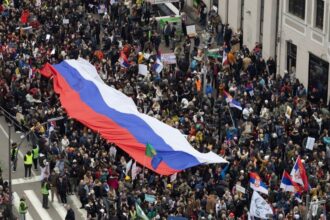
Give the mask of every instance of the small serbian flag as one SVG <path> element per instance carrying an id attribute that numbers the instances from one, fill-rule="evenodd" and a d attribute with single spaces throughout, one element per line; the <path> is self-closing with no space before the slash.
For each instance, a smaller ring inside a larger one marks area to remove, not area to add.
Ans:
<path id="1" fill-rule="evenodd" d="M 130 64 L 127 57 L 123 51 L 121 51 L 120 54 L 120 56 L 118 60 L 121 66 L 121 67 L 125 68 L 129 68 L 130 66 Z"/>
<path id="2" fill-rule="evenodd" d="M 280 186 L 284 191 L 296 193 L 297 191 L 298 193 L 303 192 L 303 188 L 298 184 L 293 181 L 292 180 L 291 176 L 285 171 L 284 170 Z"/>
<path id="3" fill-rule="evenodd" d="M 225 100 L 226 98 L 226 102 L 229 103 L 230 107 L 233 107 L 238 109 L 242 111 L 242 107 L 240 103 L 241 102 L 239 102 L 230 95 L 230 93 L 229 93 L 225 91 L 224 90 L 224 95 L 223 93 Z"/>
<path id="4" fill-rule="evenodd" d="M 126 60 L 128 59 L 125 59 L 122 57 L 119 58 L 120 65 L 124 68 L 128 68 L 130 65 L 128 61 Z"/>
<path id="5" fill-rule="evenodd" d="M 252 172 L 248 175 L 250 175 L 250 187 L 254 190 L 268 195 L 268 187 L 263 181 L 262 183 L 260 176 L 256 173 Z"/>

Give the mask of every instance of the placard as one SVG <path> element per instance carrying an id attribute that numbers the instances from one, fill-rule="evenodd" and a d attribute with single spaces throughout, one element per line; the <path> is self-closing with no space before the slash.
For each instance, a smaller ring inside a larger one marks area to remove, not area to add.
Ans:
<path id="1" fill-rule="evenodd" d="M 69 24 L 69 19 L 63 19 L 63 24 Z"/>
<path id="2" fill-rule="evenodd" d="M 244 194 L 246 193 L 246 189 L 240 185 L 236 184 L 236 190 Z"/>
<path id="3" fill-rule="evenodd" d="M 146 194 L 145 195 L 145 201 L 146 201 L 150 203 L 151 203 L 155 202 L 156 198 L 154 195 Z"/>
<path id="4" fill-rule="evenodd" d="M 287 119 L 290 119 L 291 118 L 292 108 L 289 106 L 287 106 L 285 115 Z"/>
<path id="5" fill-rule="evenodd" d="M 176 64 L 176 57 L 174 53 L 163 53 L 165 54 L 161 54 L 161 59 L 164 64 Z"/>
<path id="6" fill-rule="evenodd" d="M 148 74 L 148 69 L 147 65 L 143 64 L 139 64 L 138 67 L 138 73 L 145 76 Z"/>
<path id="7" fill-rule="evenodd" d="M 196 30 L 196 29 L 195 25 L 190 25 L 186 26 L 186 31 L 188 36 L 191 37 L 195 37 L 197 35 Z"/>
<path id="8" fill-rule="evenodd" d="M 315 138 L 311 137 L 308 137 L 306 144 L 306 149 L 313 150 L 314 144 L 315 142 Z"/>

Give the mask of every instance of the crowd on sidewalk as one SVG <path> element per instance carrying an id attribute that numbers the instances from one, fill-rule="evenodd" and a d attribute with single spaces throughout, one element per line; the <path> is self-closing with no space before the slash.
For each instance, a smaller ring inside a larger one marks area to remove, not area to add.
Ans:
<path id="1" fill-rule="evenodd" d="M 222 25 L 220 19 L 211 13 L 207 17 L 203 8 L 201 23 L 206 26 L 206 19 L 212 20 L 208 44 L 220 49 L 210 56 L 201 48 L 203 39 L 183 36 L 181 41 L 176 41 L 173 50 L 176 56 L 176 64 L 166 66 L 159 72 L 151 68 L 146 76 L 138 74 L 138 64 L 153 65 L 164 43 L 169 47 L 177 34 L 171 24 L 160 30 L 156 20 L 149 12 L 150 5 L 138 0 L 129 8 L 121 1 L 83 1 L 77 0 L 15 1 L 13 5 L 6 5 L 6 1 L 0 1 L 0 102 L 2 107 L 15 116 L 20 124 L 33 132 L 30 136 L 31 150 L 39 155 L 37 168 L 43 171 L 43 186 L 48 182 L 52 197 L 57 195 L 62 204 L 67 202 L 66 195 L 77 194 L 90 219 L 139 219 L 135 204 L 138 203 L 149 219 L 165 219 L 169 216 L 181 216 L 190 219 L 247 219 L 252 190 L 249 186 L 249 172 L 256 172 L 268 186 L 268 196 L 264 197 L 274 211 L 273 219 L 307 219 L 306 197 L 308 193 L 312 201 L 326 201 L 312 213 L 313 220 L 330 218 L 330 139 L 329 135 L 330 123 L 329 105 L 315 89 L 309 92 L 292 71 L 276 75 L 276 62 L 271 58 L 264 60 L 262 56 L 262 45 L 256 44 L 256 48 L 248 48 L 241 44 L 241 34 L 235 35 L 228 25 Z M 175 178 L 160 176 L 150 170 L 141 168 L 138 176 L 132 176 L 131 170 L 126 170 L 130 157 L 116 146 L 101 138 L 98 134 L 67 116 L 53 90 L 52 81 L 41 76 L 37 71 L 47 62 L 54 64 L 66 59 L 75 59 L 81 56 L 95 65 L 101 77 L 105 82 L 133 98 L 140 111 L 152 116 L 180 130 L 194 147 L 201 152 L 214 151 L 229 161 L 229 165 L 221 164 L 198 166 L 178 173 Z M 283 171 L 290 172 L 299 154 L 307 173 L 310 189 L 298 199 L 294 195 L 279 188 Z M 118 60 L 122 49 L 126 52 L 129 65 L 124 68 Z M 225 102 L 230 94 L 240 105 L 233 107 Z M 316 139 L 312 149 L 305 149 L 308 136 Z M 65 119 L 43 125 L 46 120 L 63 115 Z M 184 19 L 182 25 L 182 34 L 186 35 Z M 245 194 L 238 189 L 237 185 L 246 188 Z M 151 56 L 142 56 L 147 53 Z"/>

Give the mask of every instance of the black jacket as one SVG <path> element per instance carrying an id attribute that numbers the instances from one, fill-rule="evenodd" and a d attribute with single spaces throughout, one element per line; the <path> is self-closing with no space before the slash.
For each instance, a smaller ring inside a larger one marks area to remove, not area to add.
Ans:
<path id="1" fill-rule="evenodd" d="M 70 208 L 67 212 L 67 214 L 65 218 L 65 220 L 75 220 L 75 215 L 74 211 Z"/>

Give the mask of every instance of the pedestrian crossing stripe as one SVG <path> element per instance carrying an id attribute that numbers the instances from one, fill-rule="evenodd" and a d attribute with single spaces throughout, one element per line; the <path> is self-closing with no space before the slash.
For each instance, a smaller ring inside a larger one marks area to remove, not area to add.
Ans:
<path id="1" fill-rule="evenodd" d="M 61 203 L 60 204 L 57 197 L 54 193 L 54 200 L 55 201 L 51 202 L 51 196 L 48 197 L 49 203 L 50 204 L 52 205 L 59 215 L 60 215 L 61 219 L 65 219 L 67 212 L 67 211 Z"/>
<path id="2" fill-rule="evenodd" d="M 14 205 L 16 208 L 18 212 L 19 210 L 20 198 L 18 194 L 15 192 L 13 194 L 13 199 Z M 26 218 L 24 219 L 29 220 L 33 220 L 32 216 L 30 214 L 28 210 L 25 216 Z"/>
<path id="3" fill-rule="evenodd" d="M 41 177 L 40 175 L 38 176 L 34 176 L 30 178 L 24 179 L 26 178 L 22 178 L 12 179 L 12 185 L 24 184 L 28 183 L 39 182 L 41 181 Z"/>
<path id="4" fill-rule="evenodd" d="M 74 206 L 76 206 L 80 214 L 84 217 L 88 216 L 87 215 L 87 211 L 84 209 L 80 209 L 79 207 L 81 206 L 81 202 L 80 201 L 77 197 L 78 196 L 73 195 L 69 196 L 69 197 L 72 202 Z"/>
<path id="5" fill-rule="evenodd" d="M 42 207 L 42 204 L 36 194 L 33 190 L 25 190 L 24 193 L 25 193 L 27 197 L 30 201 L 32 205 L 38 213 L 41 218 L 41 219 L 46 220 L 53 220 L 47 211 L 47 210 Z"/>
<path id="6" fill-rule="evenodd" d="M 26 214 L 26 220 L 32 220 L 36 218 L 38 219 L 37 216 L 32 217 L 31 214 L 31 210 L 29 213 L 29 209 L 34 209 L 42 220 L 45 220 L 54 219 L 54 215 L 52 218 L 50 215 L 47 210 L 42 207 L 42 197 L 37 195 L 33 190 L 24 190 L 23 193 L 24 194 L 29 207 L 28 211 Z M 54 200 L 55 201 L 51 202 L 51 196 L 50 194 L 48 198 L 49 204 L 50 209 L 54 208 L 57 213 L 61 218 L 61 219 L 65 219 L 67 212 L 67 211 L 64 205 L 59 201 L 59 197 L 55 194 L 54 195 Z M 78 208 L 82 205 L 76 195 L 72 195 L 68 196 L 68 204 L 72 203 L 71 204 L 71 207 L 76 207 L 78 212 L 77 214 L 76 212 L 76 217 L 84 219 L 87 215 L 87 213 L 85 209 L 80 209 Z M 17 192 L 13 192 L 13 204 L 17 210 L 17 213 L 19 210 L 20 197 Z M 31 203 L 33 208 L 32 208 L 31 208 Z"/>

